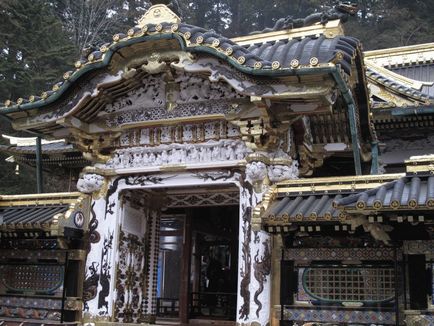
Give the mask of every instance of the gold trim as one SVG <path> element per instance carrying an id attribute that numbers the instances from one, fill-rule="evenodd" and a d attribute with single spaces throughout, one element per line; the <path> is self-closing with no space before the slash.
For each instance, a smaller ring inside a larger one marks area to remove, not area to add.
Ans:
<path id="1" fill-rule="evenodd" d="M 301 38 L 309 36 L 314 36 L 323 35 L 327 38 L 333 38 L 339 35 L 344 35 L 343 27 L 339 20 L 333 20 L 326 23 L 325 25 L 321 24 L 316 24 L 309 26 L 298 28 L 283 30 L 255 34 L 232 38 L 231 40 L 241 46 L 247 45 L 255 43 L 264 43 L 270 41 L 285 40 L 297 38 Z"/>
<path id="2" fill-rule="evenodd" d="M 427 155 L 425 156 L 416 156 L 412 157 L 408 160 L 405 160 L 406 167 L 406 171 L 410 173 L 414 173 L 416 174 L 420 172 L 431 173 L 429 174 L 434 174 L 434 155 Z"/>
<path id="3" fill-rule="evenodd" d="M 418 44 L 416 45 L 399 47 L 383 49 L 379 50 L 368 51 L 364 52 L 365 61 L 370 61 L 382 66 L 390 66 L 403 64 L 408 63 L 429 62 L 434 60 L 434 42 L 432 43 Z"/>
<path id="4" fill-rule="evenodd" d="M 401 173 L 399 174 L 372 175 L 337 177 L 318 178 L 291 180 L 276 184 L 278 193 L 295 193 L 310 192 L 314 193 L 316 192 L 339 191 L 354 191 L 360 189 L 374 188 L 382 185 L 385 183 L 396 180 L 406 175 Z"/>
<path id="5" fill-rule="evenodd" d="M 146 13 L 138 20 L 138 27 L 142 27 L 148 24 L 159 24 L 164 22 L 169 23 L 178 24 L 182 21 L 177 15 L 166 6 L 162 4 L 158 4 L 150 7 Z"/>

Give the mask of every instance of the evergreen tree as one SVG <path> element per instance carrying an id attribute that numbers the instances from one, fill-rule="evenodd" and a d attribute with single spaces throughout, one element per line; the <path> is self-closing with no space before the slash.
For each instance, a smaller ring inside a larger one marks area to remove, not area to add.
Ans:
<path id="1" fill-rule="evenodd" d="M 56 16 L 51 3 L 45 0 L 3 0 L 0 4 L 0 98 L 14 100 L 20 97 L 26 97 L 32 94 L 38 94 L 44 90 L 50 89 L 53 83 L 61 79 L 62 72 L 67 70 L 73 62 L 72 56 L 73 48 L 65 34 L 61 21 Z"/>

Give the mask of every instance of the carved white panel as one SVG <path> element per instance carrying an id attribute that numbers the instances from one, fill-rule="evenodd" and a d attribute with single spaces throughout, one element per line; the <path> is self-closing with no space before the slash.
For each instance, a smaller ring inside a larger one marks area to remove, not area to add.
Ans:
<path id="1" fill-rule="evenodd" d="M 140 132 L 140 144 L 143 145 L 147 145 L 151 144 L 150 131 L 150 129 L 149 129 L 145 128 L 147 129 L 142 129 Z"/>
<path id="2" fill-rule="evenodd" d="M 116 150 L 112 158 L 104 165 L 97 165 L 103 168 L 139 168 L 145 166 L 162 166 L 170 164 L 185 164 L 204 163 L 235 160 L 241 160 L 245 158 L 247 154 L 251 152 L 241 140 L 231 140 L 226 139 L 218 141 L 209 141 L 204 143 L 190 144 L 173 144 L 167 145 L 165 144 L 153 147 L 134 147 Z"/>

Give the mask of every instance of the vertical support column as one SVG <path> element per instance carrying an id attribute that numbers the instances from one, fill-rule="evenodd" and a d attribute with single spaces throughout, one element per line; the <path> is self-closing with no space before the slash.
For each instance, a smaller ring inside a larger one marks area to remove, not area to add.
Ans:
<path id="1" fill-rule="evenodd" d="M 101 198 L 92 202 L 91 209 L 91 219 L 89 223 L 89 243 L 88 248 L 89 252 L 87 257 L 83 295 L 85 303 L 84 310 L 84 321 L 110 321 L 113 311 L 113 301 L 116 296 L 115 291 L 115 281 L 116 255 L 118 244 L 119 222 L 120 218 L 119 202 L 116 194 L 107 199 Z M 114 205 L 110 206 L 106 205 L 107 201 L 111 201 Z"/>
<path id="2" fill-rule="evenodd" d="M 281 264 L 282 254 L 283 240 L 281 235 L 274 235 L 272 238 L 273 243 L 272 258 L 272 263 L 271 268 L 272 272 L 271 289 L 271 307 L 270 318 L 271 326 L 279 326 L 281 311 L 280 293 L 281 275 Z"/>
<path id="3" fill-rule="evenodd" d="M 152 207 L 149 212 L 147 229 L 147 233 L 145 241 L 146 245 L 145 262 L 146 276 L 145 278 L 144 293 L 142 305 L 142 311 L 143 317 L 141 322 L 155 323 L 157 311 L 157 288 L 158 266 L 159 251 L 160 231 L 160 208 Z"/>
<path id="4" fill-rule="evenodd" d="M 252 227 L 251 222 L 253 210 L 262 198 L 262 193 L 254 193 L 251 183 L 246 183 L 240 189 L 240 209 L 239 248 L 239 264 L 237 310 L 237 324 L 241 325 L 254 323 L 263 326 L 269 324 L 270 317 L 271 293 L 271 238 L 266 232 L 260 231 L 252 231 Z"/>
<path id="5" fill-rule="evenodd" d="M 43 192 L 43 188 L 42 169 L 42 152 L 41 137 L 38 136 L 36 139 L 36 169 L 37 189 L 37 193 L 41 193 Z"/>
<path id="6" fill-rule="evenodd" d="M 271 297 L 271 238 L 269 234 L 263 231 L 254 231 L 252 237 L 251 249 L 252 263 L 251 288 L 252 298 L 250 304 L 251 316 L 251 320 L 256 322 L 264 326 L 268 324 L 270 319 Z"/>
<path id="7" fill-rule="evenodd" d="M 179 300 L 179 315 L 181 323 L 188 323 L 189 313 L 189 305 L 190 271 L 191 242 L 191 225 L 192 215 L 191 210 L 187 212 L 187 214 L 185 218 L 183 243 L 182 252 L 181 275 L 180 293 Z"/>

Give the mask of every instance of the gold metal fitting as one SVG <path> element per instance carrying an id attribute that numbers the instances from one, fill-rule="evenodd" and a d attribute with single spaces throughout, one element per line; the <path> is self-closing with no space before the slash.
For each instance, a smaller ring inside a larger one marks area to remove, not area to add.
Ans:
<path id="1" fill-rule="evenodd" d="M 366 203 L 363 201 L 359 201 L 356 203 L 356 207 L 359 209 L 364 209 L 366 207 Z"/>
<path id="2" fill-rule="evenodd" d="M 330 212 L 327 212 L 323 215 L 325 220 L 331 220 L 332 218 L 332 216 Z"/>
<path id="3" fill-rule="evenodd" d="M 161 32 L 163 28 L 162 24 L 158 24 L 155 26 L 155 30 L 158 32 Z"/>
<path id="4" fill-rule="evenodd" d="M 415 199 L 411 199 L 410 201 L 409 199 L 408 206 L 412 208 L 416 208 L 418 205 L 417 201 Z"/>
<path id="5" fill-rule="evenodd" d="M 71 72 L 67 71 L 69 72 L 65 72 L 63 75 L 63 79 L 65 80 L 68 80 L 71 76 Z"/>
<path id="6" fill-rule="evenodd" d="M 4 102 L 4 106 L 7 107 L 11 106 L 12 105 L 12 101 L 11 100 L 7 100 Z"/>
<path id="7" fill-rule="evenodd" d="M 48 93 L 47 92 L 43 92 L 41 95 L 41 98 L 44 99 L 48 98 Z"/>
<path id="8" fill-rule="evenodd" d="M 95 57 L 93 53 L 91 53 L 88 57 L 88 61 L 90 61 L 90 62 L 94 61 Z"/>
<path id="9" fill-rule="evenodd" d="M 108 51 L 108 47 L 105 45 L 104 45 L 100 47 L 100 51 L 103 53 L 107 52 Z"/>
<path id="10" fill-rule="evenodd" d="M 119 34 L 115 34 L 114 36 L 113 34 L 113 41 L 118 42 L 120 39 L 120 35 Z"/>
<path id="11" fill-rule="evenodd" d="M 262 67 L 262 62 L 258 61 L 256 63 L 255 61 L 254 68 L 257 69 L 261 69 Z"/>
<path id="12" fill-rule="evenodd" d="M 53 85 L 52 90 L 56 92 L 57 91 L 61 88 L 60 87 L 58 84 L 54 84 L 56 85 Z"/>
<path id="13" fill-rule="evenodd" d="M 343 60 L 344 56 L 342 52 L 338 51 L 339 52 L 336 52 L 335 56 L 335 60 L 338 61 L 339 61 Z"/>
<path id="14" fill-rule="evenodd" d="M 214 47 L 218 47 L 220 44 L 220 40 L 218 39 L 214 39 L 212 43 L 213 48 Z"/>
<path id="15" fill-rule="evenodd" d="M 243 56 L 241 56 L 237 58 L 238 63 L 240 64 L 244 64 L 246 60 L 247 59 Z"/>
<path id="16" fill-rule="evenodd" d="M 229 47 L 225 50 L 226 55 L 230 56 L 231 55 L 233 54 L 233 48 Z"/>
<path id="17" fill-rule="evenodd" d="M 18 98 L 17 101 L 18 106 L 19 105 L 23 103 L 24 101 L 24 99 L 22 98 Z"/>
<path id="18" fill-rule="evenodd" d="M 148 27 L 149 26 L 145 25 L 142 27 L 142 31 L 144 34 L 147 33 L 148 29 Z"/>
<path id="19" fill-rule="evenodd" d="M 390 206 L 394 209 L 395 209 L 399 208 L 400 204 L 398 200 L 393 200 L 392 202 L 391 200 Z"/>
<path id="20" fill-rule="evenodd" d="M 171 27 L 171 31 L 174 32 L 178 31 L 179 27 L 179 25 L 177 24 L 173 24 Z"/>
<path id="21" fill-rule="evenodd" d="M 291 68 L 295 68 L 299 67 L 300 64 L 299 61 L 300 60 L 294 59 L 292 60 L 291 60 L 290 64 Z"/>
<path id="22" fill-rule="evenodd" d="M 76 61 L 75 64 L 75 66 L 77 69 L 81 67 L 82 66 L 82 62 L 80 61 Z"/>
<path id="23" fill-rule="evenodd" d="M 382 205 L 381 201 L 377 200 L 373 202 L 373 205 L 374 209 L 378 210 L 382 208 L 383 205 Z"/>
<path id="24" fill-rule="evenodd" d="M 32 95 L 30 96 L 29 97 L 29 102 L 34 102 L 35 101 L 35 97 L 36 96 Z"/>
<path id="25" fill-rule="evenodd" d="M 204 39 L 202 36 L 198 36 L 196 39 L 196 43 L 199 44 L 203 43 Z"/>
<path id="26" fill-rule="evenodd" d="M 134 36 L 135 32 L 136 31 L 132 28 L 128 30 L 127 35 L 130 37 Z"/>
<path id="27" fill-rule="evenodd" d="M 317 57 L 314 57 L 310 58 L 309 62 L 311 66 L 315 66 L 318 65 L 319 61 Z"/>
<path id="28" fill-rule="evenodd" d="M 272 69 L 275 69 L 273 70 L 280 68 L 280 62 L 276 61 L 272 62 Z"/>
<path id="29" fill-rule="evenodd" d="M 188 40 L 191 38 L 191 33 L 187 31 L 188 32 L 184 33 L 184 37 L 187 41 Z"/>

